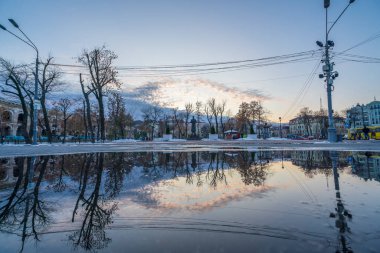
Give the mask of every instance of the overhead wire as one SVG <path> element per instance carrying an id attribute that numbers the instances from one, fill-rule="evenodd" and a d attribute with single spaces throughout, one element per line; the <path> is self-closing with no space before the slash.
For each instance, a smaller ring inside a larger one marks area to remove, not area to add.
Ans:
<path id="1" fill-rule="evenodd" d="M 303 99 L 310 87 L 315 77 L 316 73 L 317 70 L 321 63 L 321 61 L 319 58 L 312 70 L 305 81 L 301 88 L 298 92 L 295 98 L 292 103 L 289 107 L 287 111 L 283 114 L 282 118 L 285 118 L 288 114 L 293 112 L 296 107 Z"/>
<path id="2" fill-rule="evenodd" d="M 380 38 L 380 32 L 377 33 L 358 43 L 342 51 L 337 53 L 337 55 L 339 55 L 351 50 L 358 47 L 370 42 L 376 39 Z"/>
<path id="3" fill-rule="evenodd" d="M 176 65 L 146 66 L 145 68 L 141 67 L 120 67 L 116 66 L 115 69 L 119 72 L 119 76 L 125 74 L 129 77 L 154 77 L 177 76 L 212 74 L 232 71 L 236 71 L 282 64 L 312 61 L 315 57 L 315 53 L 319 50 L 311 50 L 308 51 L 292 54 L 248 60 L 239 61 L 217 62 L 213 63 L 191 64 Z M 64 68 L 69 68 L 69 71 L 63 72 L 69 74 L 82 73 L 81 69 L 84 69 L 84 66 L 78 65 L 62 64 L 54 63 L 52 65 Z M 198 66 L 200 67 L 193 67 Z"/>

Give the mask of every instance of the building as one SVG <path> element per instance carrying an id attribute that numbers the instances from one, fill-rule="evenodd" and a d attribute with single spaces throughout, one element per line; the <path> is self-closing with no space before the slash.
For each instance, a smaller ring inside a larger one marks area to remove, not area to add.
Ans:
<path id="1" fill-rule="evenodd" d="M 319 116 L 311 115 L 306 117 L 308 118 L 302 117 L 298 117 L 294 118 L 289 121 L 289 133 L 293 135 L 304 136 L 311 136 L 318 139 L 327 139 L 328 120 L 328 116 Z M 343 117 L 334 117 L 334 122 L 336 130 L 338 135 L 345 135 L 345 121 Z"/>
<path id="2" fill-rule="evenodd" d="M 0 135 L 3 136 L 13 136 L 20 135 L 22 134 L 21 129 L 21 123 L 23 119 L 23 113 L 22 109 L 20 105 L 14 102 L 8 101 L 1 98 L 0 99 Z"/>
<path id="3" fill-rule="evenodd" d="M 365 126 L 369 127 L 374 126 L 380 126 L 380 101 L 376 101 L 376 99 L 373 99 L 375 100 L 365 105 L 364 104 L 360 105 L 359 103 L 348 110 L 347 113 L 346 125 L 350 128 L 361 128 Z"/>
<path id="4" fill-rule="evenodd" d="M 372 179 L 380 182 L 380 156 L 376 154 L 372 154 L 369 152 L 364 153 L 366 154 L 355 152 L 350 156 L 349 157 L 349 162 L 351 166 L 352 170 L 352 173 L 362 178 L 367 181 L 368 180 L 372 180 Z"/>
<path id="5" fill-rule="evenodd" d="M 270 129 L 270 136 L 273 137 L 280 137 L 285 138 L 289 135 L 290 131 L 289 128 L 289 124 L 285 123 L 281 124 L 281 128 L 279 123 L 273 123 Z"/>

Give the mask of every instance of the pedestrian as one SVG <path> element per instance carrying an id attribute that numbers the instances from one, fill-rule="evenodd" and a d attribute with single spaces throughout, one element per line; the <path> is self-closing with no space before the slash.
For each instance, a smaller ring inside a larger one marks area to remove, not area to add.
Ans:
<path id="1" fill-rule="evenodd" d="M 365 140 L 369 140 L 369 135 L 368 135 L 370 130 L 366 125 L 363 129 L 364 137 Z"/>

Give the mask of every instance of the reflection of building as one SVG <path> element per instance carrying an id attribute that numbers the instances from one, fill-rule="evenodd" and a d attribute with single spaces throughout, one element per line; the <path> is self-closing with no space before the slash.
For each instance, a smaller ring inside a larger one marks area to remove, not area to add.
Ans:
<path id="1" fill-rule="evenodd" d="M 18 104 L 13 102 L 2 100 L 0 97 L 0 135 L 2 136 L 17 135 L 22 135 L 21 130 L 21 123 L 23 119 L 23 115 L 21 106 Z"/>
<path id="2" fill-rule="evenodd" d="M 291 154 L 291 158 L 292 164 L 299 166 L 303 168 L 314 169 L 330 169 L 331 167 L 331 161 L 330 156 L 328 151 L 298 151 L 296 152 L 292 152 Z M 345 166 L 347 163 L 345 159 L 345 155 L 338 157 L 340 166 Z"/>
<path id="3" fill-rule="evenodd" d="M 367 152 L 365 154 L 361 153 L 354 153 L 350 158 L 350 163 L 354 174 L 366 180 L 371 180 L 373 179 L 377 181 L 380 181 L 380 155 L 372 155 L 371 153 Z"/>
<path id="4" fill-rule="evenodd" d="M 0 187 L 6 186 L 14 183 L 17 179 L 19 175 L 19 170 L 17 166 L 16 167 L 15 159 L 11 158 L 1 158 L 0 161 Z"/>
<path id="5" fill-rule="evenodd" d="M 363 123 L 366 126 L 380 126 L 380 101 L 378 101 L 374 100 L 366 105 L 362 104 L 361 106 L 358 102 L 358 104 L 347 111 L 347 123 L 351 128 L 362 127 L 363 127 Z"/>

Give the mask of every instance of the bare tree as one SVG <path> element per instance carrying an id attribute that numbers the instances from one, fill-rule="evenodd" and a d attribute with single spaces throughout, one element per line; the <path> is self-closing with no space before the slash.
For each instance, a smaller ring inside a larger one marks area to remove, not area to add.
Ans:
<path id="1" fill-rule="evenodd" d="M 55 102 L 54 101 L 55 109 L 61 112 L 62 113 L 63 127 L 63 138 L 62 143 L 65 143 L 66 139 L 67 127 L 67 122 L 70 117 L 74 114 L 73 110 L 72 110 L 77 101 L 72 99 L 66 98 L 61 98 L 59 101 Z"/>
<path id="2" fill-rule="evenodd" d="M 121 86 L 116 77 L 118 73 L 112 63 L 117 59 L 117 55 L 113 51 L 106 49 L 104 45 L 103 47 L 93 49 L 92 51 L 83 50 L 82 55 L 78 57 L 78 61 L 88 68 L 90 76 L 90 89 L 96 97 L 98 103 L 99 109 L 99 120 L 101 139 L 103 142 L 105 139 L 105 118 L 104 103 L 103 99 L 112 87 L 117 88 Z"/>
<path id="3" fill-rule="evenodd" d="M 184 114 L 179 111 L 178 108 L 173 108 L 172 111 L 173 115 L 173 119 L 174 125 L 173 134 L 174 134 L 176 127 L 178 131 L 178 138 L 182 138 L 180 137 L 184 136 L 183 129 L 184 118 Z"/>
<path id="4" fill-rule="evenodd" d="M 153 141 L 155 127 L 156 125 L 160 120 L 162 116 L 162 112 L 163 113 L 161 108 L 157 106 L 151 106 L 144 108 L 142 111 L 144 120 L 151 128 L 151 137 Z"/>
<path id="5" fill-rule="evenodd" d="M 116 92 L 112 92 L 110 98 L 109 96 L 108 104 L 109 116 L 109 120 L 111 124 L 110 126 L 111 134 L 113 134 L 115 138 L 118 136 L 122 137 L 120 138 L 125 138 L 125 130 L 127 123 L 127 116 L 125 106 L 125 102 L 123 98 L 120 93 Z"/>
<path id="6" fill-rule="evenodd" d="M 41 105 L 41 109 L 43 114 L 44 126 L 49 142 L 52 142 L 52 133 L 50 125 L 48 111 L 46 103 L 47 97 L 51 92 L 55 91 L 58 87 L 62 85 L 59 80 L 61 76 L 61 73 L 58 67 L 55 66 L 53 62 L 53 57 L 48 57 L 45 63 L 42 63 L 42 68 L 39 81 L 40 91 L 40 97 L 39 97 Z"/>
<path id="7" fill-rule="evenodd" d="M 211 111 L 207 104 L 204 106 L 204 110 L 206 117 L 207 120 L 209 125 L 209 127 L 210 129 L 212 125 L 213 115 L 211 113 Z"/>
<path id="8" fill-rule="evenodd" d="M 215 127 L 216 133 L 217 135 L 219 132 L 218 115 L 218 110 L 215 98 L 212 98 L 207 101 L 207 104 L 212 115 L 213 115 L 215 123 Z"/>
<path id="9" fill-rule="evenodd" d="M 224 138 L 225 126 L 223 117 L 225 116 L 224 114 L 226 107 L 226 102 L 225 100 L 220 104 L 218 104 L 216 110 L 217 108 L 217 112 L 219 115 L 219 120 L 223 136 Z"/>
<path id="10" fill-rule="evenodd" d="M 4 79 L 4 83 L 0 83 L 1 92 L 11 97 L 18 99 L 21 105 L 23 113 L 22 124 L 22 133 L 27 143 L 31 143 L 32 135 L 32 124 L 30 124 L 29 132 L 27 128 L 29 118 L 30 122 L 33 122 L 34 116 L 33 117 L 34 107 L 33 97 L 34 95 L 32 85 L 30 81 L 30 73 L 25 65 L 14 65 L 0 57 L 0 70 L 2 70 L 0 73 L 1 78 Z"/>
<path id="11" fill-rule="evenodd" d="M 92 143 L 96 142 L 95 141 L 95 137 L 94 130 L 92 122 L 91 113 L 91 106 L 89 98 L 89 94 L 90 95 L 92 91 L 91 88 L 87 87 L 85 88 L 83 79 L 82 78 L 82 74 L 80 74 L 80 80 L 81 88 L 84 99 L 83 106 L 84 106 L 83 115 L 84 113 L 85 131 L 86 131 L 85 135 L 87 136 L 87 131 L 91 132 L 90 133 L 90 138 Z"/>
<path id="12" fill-rule="evenodd" d="M 185 105 L 185 136 L 187 139 L 188 135 L 188 126 L 190 119 L 191 114 L 194 112 L 193 105 L 192 103 L 188 103 L 186 104 Z"/>
<path id="13" fill-rule="evenodd" d="M 323 139 L 327 137 L 328 120 L 327 111 L 327 110 L 321 108 L 321 109 L 313 113 L 314 118 L 318 125 L 318 127 L 317 132 L 319 129 L 319 133 L 314 133 L 320 135 L 316 137 L 323 138 Z"/>
<path id="14" fill-rule="evenodd" d="M 267 120 L 267 112 L 263 106 L 262 105 L 260 101 L 251 101 L 250 106 L 250 115 L 252 122 L 258 121 L 259 129 L 259 136 L 262 136 L 262 130 L 263 128 L 261 123 Z"/>
<path id="15" fill-rule="evenodd" d="M 305 127 L 306 131 L 308 135 L 309 136 L 313 134 L 312 131 L 311 125 L 313 117 L 313 112 L 307 107 L 305 107 L 301 109 L 298 115 L 298 116 L 302 121 Z"/>
<path id="16" fill-rule="evenodd" d="M 245 133 L 247 133 L 247 125 L 250 125 L 251 127 L 250 118 L 250 107 L 248 103 L 246 102 L 242 102 L 239 106 L 239 110 L 235 117 L 236 117 L 237 125 L 238 128 L 240 132 Z"/>

